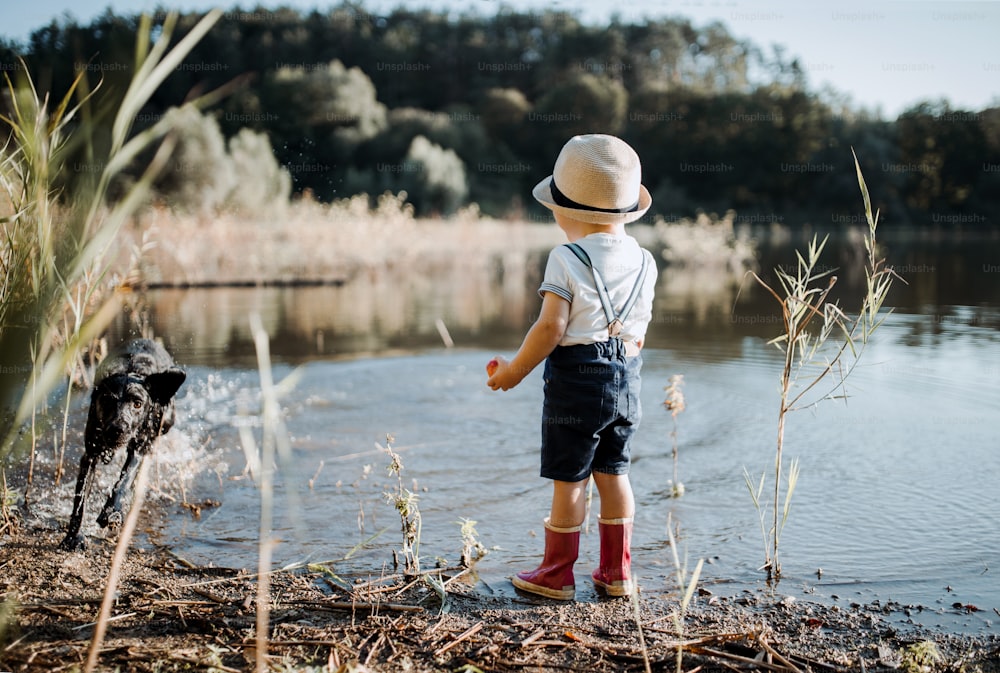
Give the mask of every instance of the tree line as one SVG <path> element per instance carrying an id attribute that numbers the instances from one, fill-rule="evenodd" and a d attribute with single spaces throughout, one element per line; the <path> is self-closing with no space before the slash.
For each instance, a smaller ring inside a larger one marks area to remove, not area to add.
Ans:
<path id="1" fill-rule="evenodd" d="M 177 155 L 158 184 L 162 197 L 177 207 L 200 211 L 241 206 L 253 212 L 294 192 L 322 200 L 404 190 L 420 215 L 448 214 L 471 202 L 493 216 L 547 218 L 531 201 L 530 188 L 548 173 L 564 140 L 579 132 L 619 134 L 638 149 L 655 206 L 647 217 L 684 218 L 700 211 L 737 211 L 737 222 L 822 225 L 861 222 L 851 148 L 860 158 L 870 189 L 889 226 L 928 223 L 946 227 L 984 227 L 995 223 L 1000 189 L 1000 108 L 960 111 L 945 101 L 926 101 L 887 121 L 830 94 L 813 92 L 796 60 L 732 37 L 721 23 L 697 28 L 681 17 L 591 25 L 563 11 L 525 12 L 501 9 L 493 16 L 399 9 L 384 15 L 371 14 L 360 4 L 344 3 L 328 10 L 232 9 L 192 51 L 137 118 L 137 130 L 160 119 L 181 101 L 217 88 L 225 93 L 197 119 L 184 120 Z M 57 99 L 82 71 L 93 89 L 99 81 L 104 113 L 128 82 L 139 17 L 109 12 L 83 26 L 65 18 L 35 30 L 24 44 L 0 40 L 0 64 L 14 80 L 23 66 Z M 200 18 L 200 14 L 181 15 L 176 40 Z M 83 160 L 69 164 L 79 172 L 89 168 Z"/>

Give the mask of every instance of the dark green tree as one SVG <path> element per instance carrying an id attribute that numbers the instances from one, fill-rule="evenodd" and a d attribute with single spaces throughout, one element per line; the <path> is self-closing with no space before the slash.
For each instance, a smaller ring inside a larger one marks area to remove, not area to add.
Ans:
<path id="1" fill-rule="evenodd" d="M 628 94 L 621 82 L 606 76 L 579 71 L 571 71 L 560 78 L 539 98 L 533 110 L 528 113 L 528 135 L 536 140 L 536 147 L 540 150 L 539 161 L 552 161 L 566 140 L 575 135 L 587 133 L 600 133 L 619 134 L 624 127 L 628 110 Z"/>
<path id="2" fill-rule="evenodd" d="M 978 112 L 951 109 L 947 102 L 922 103 L 904 112 L 896 121 L 897 142 L 899 149 L 899 165 L 893 168 L 906 175 L 904 189 L 907 195 L 907 205 L 914 209 L 935 214 L 961 212 L 972 196 L 981 176 L 982 166 L 989 160 L 987 144 Z"/>

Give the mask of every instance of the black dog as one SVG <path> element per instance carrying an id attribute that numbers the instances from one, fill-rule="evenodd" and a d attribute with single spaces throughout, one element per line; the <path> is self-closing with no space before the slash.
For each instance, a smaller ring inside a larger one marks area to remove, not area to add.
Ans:
<path id="1" fill-rule="evenodd" d="M 81 459 L 71 516 L 66 536 L 59 545 L 62 550 L 82 549 L 87 543 L 80 531 L 85 509 L 85 500 L 91 488 L 97 459 L 108 464 L 118 450 L 127 449 L 127 456 L 120 476 L 96 521 L 103 528 L 122 524 L 122 498 L 131 486 L 139 467 L 155 440 L 170 430 L 175 420 L 173 397 L 186 378 L 185 372 L 176 365 L 167 351 L 157 342 L 147 339 L 139 339 L 128 343 L 124 350 L 107 357 L 97 369 L 85 434 L 85 450 Z"/>

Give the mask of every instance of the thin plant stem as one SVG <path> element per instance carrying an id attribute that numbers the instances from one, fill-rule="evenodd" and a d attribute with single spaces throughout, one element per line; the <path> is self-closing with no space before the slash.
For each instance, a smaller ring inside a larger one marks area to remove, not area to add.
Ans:
<path id="1" fill-rule="evenodd" d="M 630 595 L 630 601 L 632 605 L 635 624 L 643 659 L 645 673 L 652 673 L 651 665 L 648 647 L 646 643 L 642 625 L 640 606 L 639 602 L 638 591 L 633 590 Z M 633 575 L 633 580 L 634 586 L 638 586 L 638 578 Z"/>
<path id="2" fill-rule="evenodd" d="M 677 610 L 673 614 L 673 620 L 676 632 L 679 639 L 676 656 L 676 673 L 681 673 L 682 669 L 683 655 L 684 624 L 687 611 L 693 599 L 695 590 L 703 567 L 703 559 L 699 559 L 689 578 L 687 574 L 686 561 L 682 564 L 677 549 L 677 542 L 673 532 L 672 516 L 668 513 L 667 529 L 669 545 L 671 549 L 673 563 L 677 577 L 678 587 L 681 597 Z"/>
<path id="3" fill-rule="evenodd" d="M 147 489 L 149 461 L 142 459 L 135 481 L 133 501 L 120 533 L 110 567 L 100 610 L 91 642 L 85 667 L 85 673 L 92 673 L 95 669 L 105 635 L 121 574 L 122 566 L 135 530 Z"/>
<path id="4" fill-rule="evenodd" d="M 769 553 L 765 551 L 765 566 L 769 579 L 778 579 L 782 573 L 779 555 L 781 531 L 788 519 L 792 497 L 799 474 L 798 462 L 793 460 L 786 480 L 784 473 L 784 452 L 787 415 L 792 411 L 813 406 L 826 399 L 846 397 L 845 380 L 853 372 L 870 337 L 885 318 L 880 313 L 893 280 L 899 277 L 877 257 L 876 231 L 879 213 L 872 213 L 870 198 L 856 155 L 855 166 L 869 228 L 865 241 L 868 256 L 865 269 L 866 287 L 857 316 L 851 319 L 836 303 L 827 300 L 837 280 L 831 271 L 816 272 L 827 239 L 812 238 L 805 255 L 796 251 L 798 263 L 795 273 L 776 268 L 780 292 L 753 272 L 749 273 L 781 306 L 783 333 L 769 342 L 783 351 L 773 478 L 772 526 L 770 531 L 762 530 Z M 832 373 L 837 379 L 832 390 L 810 401 L 805 398 Z M 749 476 L 745 475 L 756 508 L 760 513 L 759 489 L 755 496 Z M 845 367 L 843 360 L 849 351 L 853 361 Z M 814 322 L 821 323 L 819 329 L 810 331 Z M 808 370 L 812 374 L 799 385 Z M 835 341 L 833 349 L 823 347 Z M 817 282 L 825 279 L 825 286 Z"/>
<path id="5" fill-rule="evenodd" d="M 685 490 L 679 479 L 678 421 L 677 416 L 686 409 L 684 394 L 681 389 L 683 384 L 683 375 L 678 374 L 670 376 L 669 384 L 664 388 L 667 394 L 663 403 L 666 410 L 671 413 L 673 428 L 671 434 L 673 466 L 673 478 L 671 488 L 671 496 L 676 497 L 682 496 Z"/>
<path id="6" fill-rule="evenodd" d="M 62 432 L 58 460 L 55 470 L 55 484 L 58 486 L 61 482 L 61 478 L 64 472 L 64 460 L 67 443 L 67 439 L 69 420 L 69 415 L 72 398 L 73 380 L 71 376 L 68 376 L 65 394 L 65 402 L 63 408 Z"/>
<path id="7" fill-rule="evenodd" d="M 382 449 L 390 455 L 390 464 L 387 469 L 389 474 L 397 477 L 396 493 L 386 492 L 385 496 L 388 502 L 393 504 L 400 517 L 403 546 L 402 550 L 404 558 L 404 575 L 409 576 L 415 576 L 420 574 L 420 546 L 422 526 L 422 518 L 418 504 L 419 496 L 402 486 L 402 476 L 403 464 L 399 455 L 392 448 L 393 438 L 391 434 L 386 435 L 386 446 Z M 393 552 L 395 558 L 397 553 Z"/>
<path id="8" fill-rule="evenodd" d="M 778 417 L 777 440 L 775 455 L 773 513 L 772 536 L 773 547 L 771 560 L 772 567 L 768 569 L 776 576 L 780 574 L 779 551 L 779 543 L 780 531 L 778 526 L 779 516 L 778 512 L 780 499 L 783 457 L 784 438 L 787 413 L 787 399 L 790 382 L 789 377 L 789 364 L 787 358 L 791 352 L 789 348 L 786 352 L 786 368 L 782 383 L 781 404 Z"/>
<path id="9" fill-rule="evenodd" d="M 28 492 L 33 484 L 35 457 L 38 443 L 37 424 L 37 408 L 33 405 L 31 417 L 31 435 L 32 437 L 29 456 L 29 467 L 25 492 L 25 499 L 28 500 Z M 32 395 L 36 396 L 37 378 L 37 368 L 32 366 L 31 381 Z M 34 365 L 34 351 L 32 348 L 32 361 Z M 3 451 L 0 451 L 1 456 Z"/>
<path id="10" fill-rule="evenodd" d="M 270 571 L 272 559 L 273 491 L 273 471 L 275 455 L 275 421 L 278 411 L 270 360 L 268 335 L 264 329 L 259 314 L 253 313 L 249 319 L 258 361 L 261 385 L 262 425 L 260 468 L 260 505 L 258 551 L 258 576 L 256 618 L 256 668 L 259 673 L 267 671 L 267 658 L 269 633 Z"/>

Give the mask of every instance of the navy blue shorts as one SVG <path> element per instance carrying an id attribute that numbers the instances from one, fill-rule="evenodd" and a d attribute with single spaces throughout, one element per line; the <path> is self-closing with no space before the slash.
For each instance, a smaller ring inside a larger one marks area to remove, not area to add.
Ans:
<path id="1" fill-rule="evenodd" d="M 631 439 L 641 420 L 640 394 L 642 355 L 626 357 L 623 343 L 618 338 L 603 342 L 563 347 L 559 345 L 546 360 L 544 372 L 544 397 L 542 427 L 541 477 L 568 482 L 577 482 L 588 478 L 592 472 L 620 475 L 629 473 Z"/>

